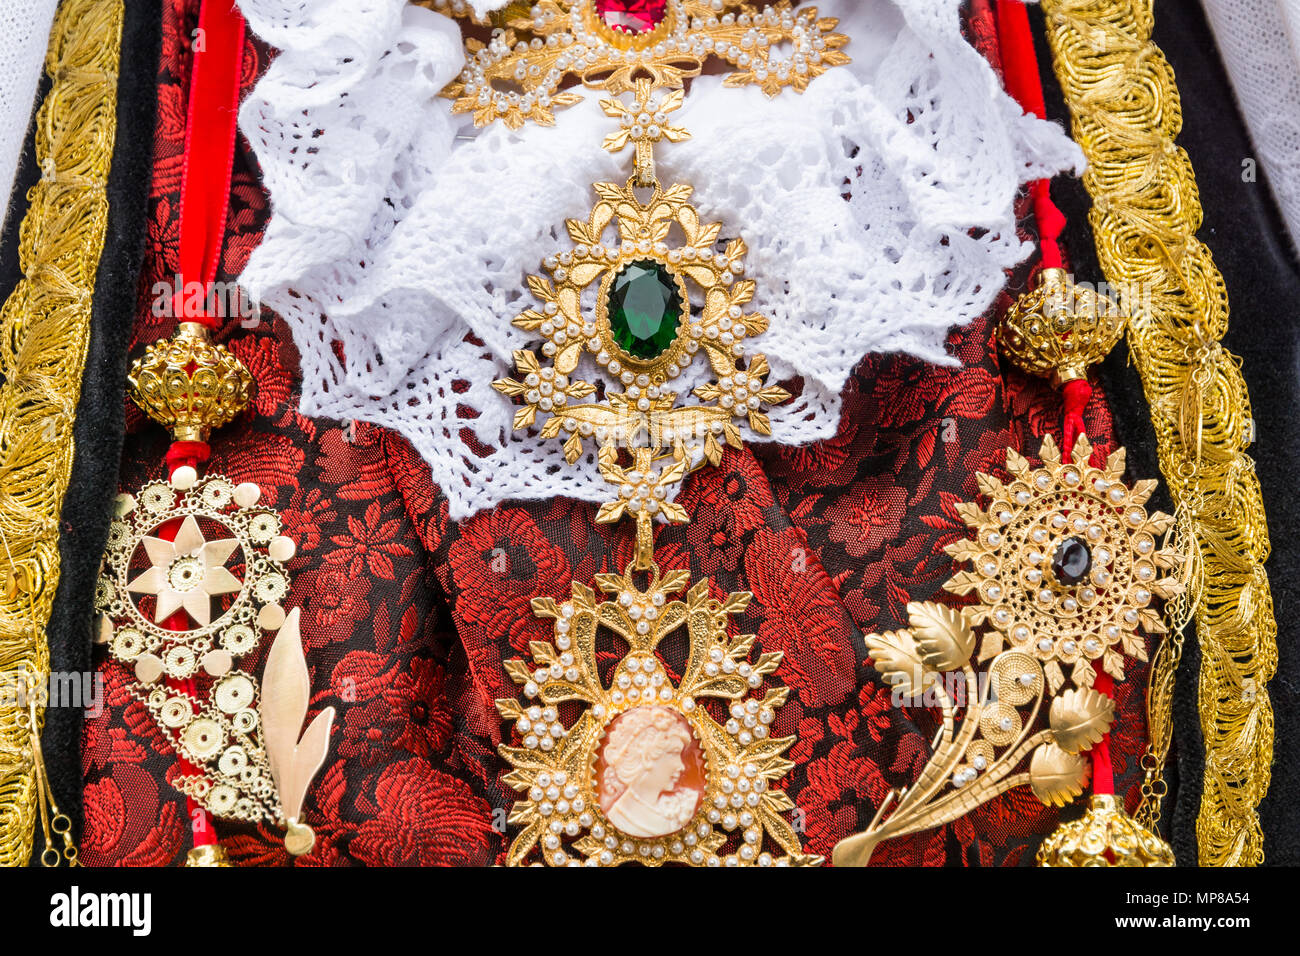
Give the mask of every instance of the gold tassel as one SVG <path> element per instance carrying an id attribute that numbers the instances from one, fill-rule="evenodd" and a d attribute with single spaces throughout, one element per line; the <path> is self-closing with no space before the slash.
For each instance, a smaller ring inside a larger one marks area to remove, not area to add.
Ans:
<path id="1" fill-rule="evenodd" d="M 185 867 L 218 867 L 229 868 L 233 866 L 224 847 L 219 843 L 211 844 L 194 847 L 188 852 Z"/>
<path id="2" fill-rule="evenodd" d="M 1088 811 L 1080 819 L 1062 824 L 1042 844 L 1037 855 L 1037 865 L 1044 867 L 1171 867 L 1175 865 L 1174 855 L 1169 845 L 1157 835 L 1141 826 L 1127 814 L 1115 795 L 1092 795 Z"/>

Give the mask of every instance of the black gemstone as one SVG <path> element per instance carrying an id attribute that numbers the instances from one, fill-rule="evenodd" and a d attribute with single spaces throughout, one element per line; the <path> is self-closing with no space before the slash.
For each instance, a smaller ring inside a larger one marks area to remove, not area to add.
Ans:
<path id="1" fill-rule="evenodd" d="M 1058 582 L 1068 586 L 1076 585 L 1085 579 L 1089 573 L 1092 563 L 1091 553 L 1086 543 L 1078 537 L 1071 537 L 1059 543 L 1051 563 L 1051 568 Z"/>

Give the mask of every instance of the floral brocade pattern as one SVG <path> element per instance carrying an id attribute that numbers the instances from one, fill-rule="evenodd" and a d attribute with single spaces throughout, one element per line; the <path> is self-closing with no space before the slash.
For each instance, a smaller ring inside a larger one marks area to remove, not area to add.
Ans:
<path id="1" fill-rule="evenodd" d="M 304 813 L 318 842 L 299 865 L 484 865 L 502 862 L 512 834 L 504 820 L 517 794 L 501 780 L 508 767 L 497 751 L 505 727 L 492 702 L 514 690 L 501 664 L 549 633 L 529 608 L 533 596 L 566 597 L 573 578 L 589 585 L 597 572 L 619 573 L 633 555 L 632 529 L 595 525 L 595 507 L 564 499 L 497 508 L 453 524 L 426 467 L 405 441 L 377 428 L 298 415 L 297 356 L 283 323 L 265 313 L 257 323 L 231 320 L 219 338 L 246 363 L 256 382 L 251 408 L 213 437 L 211 470 L 260 485 L 297 545 L 286 607 L 302 607 L 301 631 L 313 685 L 309 719 L 326 705 L 337 709 L 328 759 L 307 796 Z M 1047 386 L 1001 366 L 992 338 L 994 323 L 986 318 L 950 336 L 960 367 L 936 368 L 904 357 L 876 356 L 862 362 L 849 385 L 838 435 L 814 446 L 727 451 L 720 466 L 690 476 L 680 497 L 692 523 L 657 531 L 659 567 L 710 579 L 714 596 L 749 589 L 755 597 L 733 626 L 757 635 L 758 650 L 785 652 L 775 677 L 793 690 L 772 731 L 798 737 L 788 754 L 796 766 L 781 782 L 797 806 L 793 817 L 807 852 L 829 856 L 836 842 L 864 828 L 888 789 L 908 784 L 923 767 L 936 715 L 921 708 L 897 708 L 866 655 L 863 633 L 905 625 L 907 602 L 937 599 L 956 567 L 942 548 L 966 533 L 954 506 L 976 496 L 975 472 L 1000 473 L 1007 446 L 1036 450 L 1044 433 L 1060 433 L 1060 397 Z M 97 663 L 104 680 L 104 711 L 87 719 L 84 746 L 86 828 L 81 855 L 87 865 L 178 865 L 193 842 L 184 798 L 169 782 L 178 772 L 176 755 L 128 687 L 131 672 L 104 654 Z M 152 315 L 153 285 L 174 273 L 189 43 L 198 0 L 165 3 L 151 217 L 132 356 L 173 329 L 173 320 Z M 873 864 L 1015 865 L 1027 862 L 1060 817 L 1020 787 L 942 828 L 882 844 Z M 270 215 L 254 161 L 241 137 L 236 157 L 231 214 L 219 280 L 238 274 Z M 1143 664 L 1119 685 L 1112 749 L 1119 789 L 1134 804 L 1144 743 Z M 121 482 L 127 491 L 162 476 L 166 436 L 130 407 Z M 288 864 L 280 833 L 273 828 L 217 821 L 218 834 L 236 864 Z M 1099 392 L 1085 413 L 1089 435 L 1102 455 L 1115 448 L 1110 417 Z M 264 68 L 269 53 L 250 39 L 243 69 L 246 90 Z M 267 647 L 248 654 L 244 664 L 259 675 Z M 970 35 L 980 47 L 992 33 L 976 21 Z M 612 646 L 601 651 L 606 664 L 621 654 Z"/>

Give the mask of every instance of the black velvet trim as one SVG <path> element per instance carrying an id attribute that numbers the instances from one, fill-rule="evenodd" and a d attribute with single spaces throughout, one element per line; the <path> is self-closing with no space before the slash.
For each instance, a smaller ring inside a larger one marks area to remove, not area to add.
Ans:
<path id="1" fill-rule="evenodd" d="M 1196 175 L 1205 220 L 1197 235 L 1208 244 L 1225 281 L 1232 310 L 1225 346 L 1241 358 L 1256 427 L 1256 443 L 1250 450 L 1260 482 L 1274 551 L 1266 564 L 1278 623 L 1279 666 L 1269 690 L 1275 716 L 1274 769 L 1270 791 L 1260 806 L 1267 864 L 1300 865 L 1300 662 L 1300 632 L 1295 613 L 1300 596 L 1295 583 L 1300 557 L 1300 544 L 1290 532 L 1300 526 L 1300 505 L 1293 489 L 1300 462 L 1300 323 L 1291 304 L 1300 301 L 1300 274 L 1261 166 L 1255 163 L 1253 182 L 1242 176 L 1254 152 L 1199 3 L 1157 4 L 1154 39 L 1175 69 L 1185 123 L 1177 142 L 1188 152 Z M 1196 860 L 1195 824 L 1202 796 L 1203 744 L 1197 709 L 1197 688 L 1201 656 L 1190 628 L 1174 696 L 1174 752 L 1167 775 L 1170 786 L 1163 825 L 1179 860 L 1188 865 Z M 1100 368 L 1100 376 L 1114 415 L 1118 439 L 1127 447 L 1130 473 L 1142 477 L 1158 475 L 1154 434 L 1138 376 L 1121 345 Z M 1053 196 L 1070 221 L 1064 239 L 1076 275 L 1101 279 L 1087 215 L 1090 203 L 1080 182 L 1063 178 L 1054 183 Z M 1031 5 L 1050 117 L 1066 122 L 1067 114 L 1051 68 L 1041 12 Z M 1156 505 L 1168 511 L 1168 493 L 1162 488 Z"/>
<path id="2" fill-rule="evenodd" d="M 109 208 L 105 241 L 95 281 L 89 348 L 73 432 L 75 450 L 70 483 L 63 503 L 60 546 L 61 572 L 48 631 L 52 673 L 94 676 L 91 656 L 94 590 L 112 513 L 124 435 L 124 396 L 128 342 L 136 308 L 138 276 L 143 257 L 152 171 L 158 70 L 161 42 L 161 0 L 126 0 L 117 99 L 117 126 L 112 164 L 107 184 Z M 60 807 L 72 818 L 75 837 L 82 833 L 82 708 L 48 707 L 42 743 L 51 783 Z M 37 854 L 43 842 L 37 828 Z"/>

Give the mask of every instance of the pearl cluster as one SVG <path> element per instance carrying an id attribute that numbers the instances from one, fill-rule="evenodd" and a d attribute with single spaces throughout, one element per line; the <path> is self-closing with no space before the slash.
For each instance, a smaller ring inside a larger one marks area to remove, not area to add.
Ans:
<path id="1" fill-rule="evenodd" d="M 674 839 L 653 841 L 622 839 L 608 831 L 604 825 L 597 823 L 590 828 L 591 835 L 602 843 L 601 850 L 584 862 L 588 866 L 609 866 L 629 857 L 640 857 L 648 861 L 662 861 L 669 857 L 689 861 L 692 865 L 714 867 L 751 865 L 784 867 L 789 865 L 789 857 L 773 857 L 771 853 L 759 851 L 761 831 L 753 822 L 753 814 L 744 813 L 751 821 L 744 834 L 744 843 L 736 854 L 721 858 L 707 851 L 702 842 L 712 835 L 713 829 L 709 823 L 700 823 L 692 830 Z M 558 852 L 552 860 L 559 865 L 576 865 L 567 859 L 560 861 Z"/>
<path id="2" fill-rule="evenodd" d="M 610 693 L 610 700 L 616 706 L 622 705 L 625 701 L 632 705 L 640 703 L 668 703 L 674 698 L 674 692 L 661 665 L 651 654 L 641 658 L 631 656 L 623 661 L 615 675 L 613 688 Z M 652 607 L 647 609 L 647 613 L 658 611 Z M 638 626 L 646 622 L 638 620 Z"/>
<path id="3" fill-rule="evenodd" d="M 571 649 L 571 620 L 575 612 L 571 602 L 565 602 L 561 607 L 561 614 L 555 625 L 555 646 L 561 653 L 549 667 L 539 668 L 525 684 L 523 690 L 526 697 L 535 698 L 539 695 L 541 687 L 548 681 L 562 679 L 574 684 L 581 676 Z M 564 728 L 556 722 L 554 716 L 546 718 L 543 710 L 544 721 L 551 726 L 539 735 L 536 745 L 530 745 L 525 737 L 525 746 L 540 746 L 544 750 L 549 750 L 554 743 L 564 736 Z M 520 726 L 520 732 L 524 734 L 529 728 Z M 529 711 L 529 720 L 537 720 Z"/>
<path id="4" fill-rule="evenodd" d="M 531 706 L 516 722 L 516 727 L 522 737 L 524 746 L 529 749 L 551 750 L 557 742 L 563 739 L 567 732 L 563 725 L 559 723 L 557 713 L 554 707 Z"/>
<path id="5" fill-rule="evenodd" d="M 979 774 L 990 767 L 990 758 L 993 752 L 991 747 L 986 741 L 976 740 L 968 749 L 966 757 L 967 763 L 957 768 L 951 776 L 951 782 L 954 788 L 962 788 L 977 778 Z"/>
<path id="6" fill-rule="evenodd" d="M 649 634 L 653 621 L 657 619 L 666 601 L 664 592 L 656 590 L 648 593 L 630 589 L 625 589 L 619 593 L 617 600 L 626 615 L 633 623 L 634 628 L 639 635 Z M 648 656 L 645 663 L 649 664 L 654 659 Z"/>
<path id="7" fill-rule="evenodd" d="M 783 84 L 789 81 L 792 73 L 802 77 L 809 76 L 810 64 L 820 64 L 826 46 L 825 39 L 815 27 L 809 29 L 810 19 L 802 12 L 798 23 L 792 10 L 779 11 L 769 6 L 765 11 L 752 14 L 727 14 L 694 19 L 690 26 L 694 32 L 707 32 L 735 26 L 750 28 L 737 40 L 713 40 L 707 37 L 697 40 L 691 50 L 699 57 L 712 52 L 741 68 L 752 71 L 757 82 L 764 83 L 774 76 Z M 790 59 L 772 58 L 768 31 L 778 27 L 790 40 L 793 51 Z"/>
<path id="8" fill-rule="evenodd" d="M 755 688 L 761 686 L 761 675 L 755 672 L 750 664 L 746 661 L 737 662 L 731 653 L 726 652 L 722 645 L 716 645 L 709 650 L 709 658 L 703 668 L 705 675 L 711 677 L 736 674 L 745 679 L 750 687 Z"/>
<path id="9" fill-rule="evenodd" d="M 659 512 L 662 501 L 666 499 L 667 491 L 665 487 L 657 483 L 656 478 L 652 473 L 644 470 L 629 470 L 624 473 L 626 479 L 619 485 L 619 496 L 628 501 L 627 510 L 634 514 L 643 510 L 652 515 Z M 656 597 L 662 601 L 662 595 L 657 593 Z"/>
<path id="10" fill-rule="evenodd" d="M 524 395 L 525 401 L 536 406 L 544 412 L 561 411 L 570 401 L 570 382 L 567 376 L 556 373 L 554 369 L 547 367 L 527 374 L 524 380 L 527 390 Z"/>
<path id="11" fill-rule="evenodd" d="M 540 841 L 550 863 L 557 866 L 580 866 L 583 862 L 569 856 L 562 844 L 563 836 L 576 837 L 584 830 L 596 827 L 595 817 L 588 809 L 578 787 L 562 769 L 549 772 L 539 772 L 528 792 L 528 798 L 534 804 L 539 815 L 548 820 L 547 831 Z M 595 865 L 588 859 L 588 865 Z"/>
<path id="12" fill-rule="evenodd" d="M 753 861 L 759 854 L 762 836 L 762 830 L 753 811 L 758 807 L 762 800 L 762 794 L 767 788 L 767 779 L 752 762 L 741 766 L 733 763 L 726 766 L 718 787 L 721 792 L 715 795 L 706 815 L 710 823 L 720 826 L 729 833 L 741 828 L 743 842 L 736 855 L 745 862 Z"/>
<path id="13" fill-rule="evenodd" d="M 742 702 L 733 702 L 730 708 L 730 718 L 725 725 L 725 730 L 737 739 L 738 743 L 743 747 L 750 745 L 755 739 L 765 739 L 770 731 L 770 726 L 774 719 L 774 712 L 754 698 Z M 742 676 L 746 677 L 751 687 L 757 687 L 759 680 L 758 675 L 746 672 L 750 667 L 746 664 L 742 664 L 739 669 Z"/>
<path id="14" fill-rule="evenodd" d="M 638 114 L 630 111 L 624 114 L 620 120 L 620 125 L 629 131 L 630 138 L 634 141 L 647 141 L 651 143 L 658 143 L 664 136 L 664 125 L 666 121 L 666 114 L 655 107 L 651 107 L 655 112 L 642 112 Z"/>
<path id="15" fill-rule="evenodd" d="M 718 383 L 722 393 L 718 400 L 720 406 L 731 410 L 734 416 L 742 417 L 759 408 L 761 403 L 758 393 L 763 387 L 764 383 L 760 377 L 755 375 L 748 375 L 743 371 L 737 371 L 733 376 L 722 376 Z"/>

